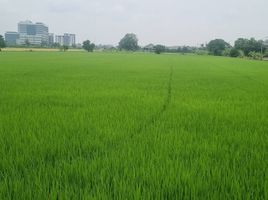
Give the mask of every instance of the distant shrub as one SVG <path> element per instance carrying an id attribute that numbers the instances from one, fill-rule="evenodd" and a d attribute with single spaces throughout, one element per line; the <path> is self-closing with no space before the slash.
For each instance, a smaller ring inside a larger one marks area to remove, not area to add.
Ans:
<path id="1" fill-rule="evenodd" d="M 64 45 L 59 47 L 60 51 L 64 51 L 64 52 L 68 50 L 70 48 L 68 47 L 70 46 Z"/>
<path id="2" fill-rule="evenodd" d="M 244 58 L 245 56 L 243 51 L 242 50 L 238 50 L 239 52 L 239 58 Z"/>
<path id="3" fill-rule="evenodd" d="M 264 53 L 263 57 L 268 58 L 268 50 Z"/>
<path id="4" fill-rule="evenodd" d="M 224 55 L 228 56 L 228 49 L 225 53 L 225 50 L 230 48 L 231 47 L 230 44 L 229 44 L 222 39 L 215 39 L 213 40 L 212 40 L 208 43 L 206 47 L 207 47 L 207 49 L 210 53 L 211 55 L 220 56 Z"/>
<path id="5" fill-rule="evenodd" d="M 231 49 L 228 48 L 228 49 L 223 50 L 222 52 L 222 56 L 230 56 Z"/>
<path id="6" fill-rule="evenodd" d="M 197 50 L 196 49 L 195 54 L 200 55 L 208 55 L 210 53 L 208 51 L 204 50 Z"/>
<path id="7" fill-rule="evenodd" d="M 156 45 L 154 48 L 154 52 L 157 54 L 161 54 L 161 53 L 165 52 L 166 48 L 164 45 Z"/>
<path id="8" fill-rule="evenodd" d="M 240 55 L 240 51 L 235 48 L 232 48 L 230 51 L 230 57 L 239 57 Z"/>
<path id="9" fill-rule="evenodd" d="M 262 60 L 262 54 L 258 52 L 252 51 L 250 53 L 249 51 L 248 57 L 255 60 Z"/>

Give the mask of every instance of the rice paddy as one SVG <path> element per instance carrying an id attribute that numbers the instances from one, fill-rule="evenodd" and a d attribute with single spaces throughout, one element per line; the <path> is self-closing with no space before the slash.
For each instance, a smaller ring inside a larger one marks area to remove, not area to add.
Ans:
<path id="1" fill-rule="evenodd" d="M 218 57 L 169 54 L 158 55 L 142 53 L 101 53 L 69 52 L 2 52 L 0 56 L 0 199 L 268 199 L 268 62 L 255 61 Z"/>

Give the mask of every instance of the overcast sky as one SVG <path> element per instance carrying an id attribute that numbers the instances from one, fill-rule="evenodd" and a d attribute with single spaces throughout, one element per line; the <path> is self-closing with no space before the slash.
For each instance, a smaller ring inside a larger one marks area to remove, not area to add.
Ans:
<path id="1" fill-rule="evenodd" d="M 137 34 L 141 45 L 152 43 L 159 43 L 167 45 L 199 45 L 215 38 L 222 38 L 231 43 L 238 37 L 253 37 L 260 39 L 268 35 L 268 0 L 162 0 L 0 0 L 0 34 L 4 34 L 7 31 L 17 31 L 17 23 L 22 20 L 30 20 L 34 22 L 43 22 L 49 26 L 49 31 L 56 34 L 71 33 L 76 33 L 78 42 L 88 39 L 98 44 L 117 44 L 119 40 L 123 37 L 125 33 L 132 32 Z"/>

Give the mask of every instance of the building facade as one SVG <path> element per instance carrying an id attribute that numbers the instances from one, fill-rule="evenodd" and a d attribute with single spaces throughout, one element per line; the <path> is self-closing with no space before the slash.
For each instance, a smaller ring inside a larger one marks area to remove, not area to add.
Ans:
<path id="1" fill-rule="evenodd" d="M 53 45 L 54 41 L 54 34 L 53 33 L 49 33 L 49 40 L 48 41 L 49 45 Z"/>
<path id="2" fill-rule="evenodd" d="M 5 40 L 7 45 L 10 46 L 15 46 L 17 43 L 18 38 L 19 40 L 19 33 L 17 32 L 6 32 L 5 35 Z"/>
<path id="3" fill-rule="evenodd" d="M 61 45 L 61 46 L 64 45 L 64 36 L 60 35 L 56 35 L 55 38 L 55 42 Z"/>
<path id="4" fill-rule="evenodd" d="M 48 26 L 47 26 L 43 23 L 40 22 L 34 23 L 32 21 L 26 20 L 28 21 L 22 21 L 18 23 L 18 32 L 6 32 L 5 35 L 5 39 L 8 45 L 12 46 L 13 45 L 26 45 L 47 46 L 53 46 L 54 42 L 60 44 L 62 47 L 63 45 L 70 46 L 75 46 L 76 44 L 76 38 L 75 34 L 65 33 L 62 35 L 56 35 L 54 38 L 54 34 L 49 32 Z"/>
<path id="5" fill-rule="evenodd" d="M 61 45 L 61 46 L 63 45 L 70 46 L 74 46 L 76 43 L 76 38 L 75 34 L 64 33 L 64 35 L 56 35 L 55 38 L 55 42 Z"/>
<path id="6" fill-rule="evenodd" d="M 74 46 L 76 43 L 75 38 L 75 34 L 64 33 L 64 45 L 70 46 Z"/>
<path id="7" fill-rule="evenodd" d="M 49 43 L 49 39 L 48 26 L 47 26 L 44 24 L 39 22 L 35 23 L 35 24 L 30 21 L 23 21 L 18 23 L 18 27 L 19 39 L 17 40 L 17 44 L 20 45 L 28 44 L 33 45 L 46 45 Z"/>

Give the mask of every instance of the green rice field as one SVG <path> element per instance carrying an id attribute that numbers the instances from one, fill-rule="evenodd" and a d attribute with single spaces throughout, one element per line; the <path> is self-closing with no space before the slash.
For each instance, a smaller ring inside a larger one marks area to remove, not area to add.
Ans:
<path id="1" fill-rule="evenodd" d="M 146 53 L 102 53 L 68 52 L 1 52 L 0 57 L 0 199 L 61 199 L 216 199 L 268 199 L 268 62 L 255 61 L 220 57 L 170 54 L 157 55 Z"/>

